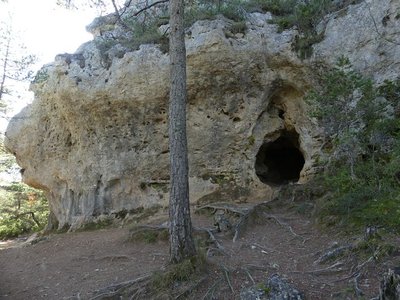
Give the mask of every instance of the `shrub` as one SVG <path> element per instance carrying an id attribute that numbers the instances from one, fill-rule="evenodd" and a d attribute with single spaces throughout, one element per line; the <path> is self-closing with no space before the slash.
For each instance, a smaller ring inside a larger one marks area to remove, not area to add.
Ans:
<path id="1" fill-rule="evenodd" d="M 137 20 L 139 19 L 129 19 L 125 20 L 125 24 L 129 26 L 131 30 L 131 36 L 121 41 L 122 45 L 132 50 L 138 50 L 141 44 L 160 44 L 160 49 L 164 52 L 168 52 L 168 39 L 166 35 L 161 33 L 158 28 L 161 24 L 162 15 L 159 17 L 152 17 L 148 20 L 142 21 Z"/>
<path id="2" fill-rule="evenodd" d="M 255 11 L 264 12 L 270 11 L 274 16 L 271 22 L 278 25 L 279 31 L 295 27 L 299 30 L 299 35 L 293 44 L 293 49 L 297 52 L 299 57 L 303 59 L 311 56 L 312 52 L 312 45 L 322 40 L 323 36 L 317 33 L 316 28 L 322 17 L 333 9 L 332 2 L 329 0 L 311 0 L 306 3 L 296 0 L 251 0 L 245 3 L 246 11 L 253 12 Z"/>
<path id="3" fill-rule="evenodd" d="M 239 23 L 243 22 L 245 19 L 245 15 L 246 11 L 243 5 L 244 2 L 240 0 L 228 1 L 218 0 L 220 1 L 213 1 L 208 0 L 202 1 L 195 2 L 190 5 L 186 7 L 185 12 L 184 23 L 186 28 L 189 27 L 199 20 L 211 20 L 215 19 L 218 15 L 222 15 L 227 18 L 236 22 Z"/>
<path id="4" fill-rule="evenodd" d="M 42 230 L 47 223 L 48 212 L 48 203 L 42 192 L 29 187 L 21 183 L 14 183 L 8 186 L 2 186 L 0 190 L 0 239 L 15 237 L 22 234 Z"/>
<path id="5" fill-rule="evenodd" d="M 392 229 L 400 230 L 400 119 L 396 116 L 394 108 L 399 104 L 400 86 L 399 81 L 393 82 L 386 82 L 381 86 L 376 88 L 370 79 L 365 78 L 353 70 L 347 59 L 341 58 L 336 67 L 323 76 L 320 90 L 311 92 L 308 97 L 309 103 L 315 108 L 311 115 L 318 118 L 325 131 L 327 141 L 325 149 L 327 158 L 324 162 L 325 171 L 323 175 L 322 182 L 329 195 L 321 208 L 321 218 L 333 215 L 334 223 L 358 226 L 381 226 Z"/>
<path id="6" fill-rule="evenodd" d="M 309 0 L 305 3 L 297 0 L 196 0 L 187 3 L 185 8 L 184 25 L 187 28 L 194 24 L 197 20 L 212 20 L 221 15 L 235 22 L 232 29 L 232 33 L 244 33 L 246 29 L 245 18 L 247 12 L 271 12 L 274 16 L 271 22 L 278 25 L 280 31 L 294 27 L 298 27 L 299 35 L 293 44 L 293 48 L 301 58 L 309 57 L 312 53 L 312 45 L 320 41 L 324 37 L 316 32 L 316 27 L 324 15 L 333 10 L 334 8 L 330 0 Z M 132 50 L 137 50 L 141 44 L 159 44 L 162 51 L 168 51 L 168 39 L 165 33 L 159 33 L 159 26 L 168 23 L 169 19 L 167 6 L 161 5 L 160 7 L 156 6 L 148 10 L 144 10 L 140 15 L 131 17 L 126 15 L 123 18 L 124 27 L 128 28 L 131 36 L 122 38 L 107 38 L 99 44 L 99 48 L 106 50 L 110 48 L 108 43 L 119 43 Z M 138 12 L 143 7 L 139 7 L 137 8 Z"/>

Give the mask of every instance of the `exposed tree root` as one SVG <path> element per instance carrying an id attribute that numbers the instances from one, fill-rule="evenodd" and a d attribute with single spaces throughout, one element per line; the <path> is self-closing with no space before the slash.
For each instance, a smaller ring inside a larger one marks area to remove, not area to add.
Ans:
<path id="1" fill-rule="evenodd" d="M 215 237 L 211 229 L 205 228 L 195 228 L 195 230 L 199 231 L 203 231 L 207 233 L 211 241 L 215 246 L 218 251 L 225 255 L 231 256 L 227 253 L 227 252 L 225 248 L 222 245 Z M 211 249 L 213 249 L 214 248 L 209 248 L 207 252 L 207 256 L 209 256 L 209 253 Z"/>
<path id="2" fill-rule="evenodd" d="M 336 247 L 332 249 L 332 248 L 323 253 L 315 262 L 314 260 L 314 264 L 319 264 L 327 262 L 327 261 L 335 259 L 342 256 L 347 252 L 351 250 L 354 247 L 351 245 L 346 245 L 344 246 Z"/>
<path id="3" fill-rule="evenodd" d="M 266 203 L 261 203 L 254 206 L 250 209 L 248 211 L 244 212 L 235 226 L 233 241 L 235 242 L 245 231 L 248 224 L 250 220 L 256 220 L 261 218 L 259 217 L 263 217 L 268 219 L 272 219 L 281 226 L 287 229 L 294 237 L 302 239 L 305 243 L 305 238 L 296 233 L 290 225 L 284 222 L 277 217 L 271 214 L 268 214 L 264 212 Z"/>
<path id="4" fill-rule="evenodd" d="M 158 233 L 162 233 L 169 229 L 166 225 L 153 226 L 155 225 L 141 225 L 133 228 L 130 233 L 130 239 L 135 240 L 145 240 L 154 237 L 151 235 L 149 236 L 148 234 Z M 216 229 L 204 228 L 200 228 L 194 227 L 193 230 L 195 234 L 204 233 L 206 234 L 211 242 L 216 248 L 208 247 L 207 256 L 210 256 L 210 252 L 213 250 L 217 250 L 219 252 L 224 255 L 231 256 L 215 236 L 213 232 Z M 164 240 L 166 238 L 163 236 Z M 155 236 L 158 237 L 159 235 Z"/>
<path id="5" fill-rule="evenodd" d="M 273 215 L 264 213 L 264 215 L 266 218 L 270 218 L 274 220 L 281 226 L 287 229 L 294 237 L 299 238 L 303 240 L 304 243 L 305 239 L 305 238 L 296 233 L 290 225 L 284 222 L 275 216 Z"/>
<path id="6" fill-rule="evenodd" d="M 223 267 L 223 272 L 225 276 L 225 278 L 230 289 L 233 294 L 234 292 L 234 290 L 230 280 L 229 274 L 229 270 L 224 266 Z"/>
<path id="7" fill-rule="evenodd" d="M 233 214 L 240 219 L 236 222 L 233 227 L 233 242 L 237 241 L 244 233 L 250 223 L 263 218 L 272 219 L 281 226 L 286 228 L 294 237 L 302 239 L 305 243 L 305 239 L 294 231 L 292 227 L 288 224 L 284 222 L 274 215 L 265 213 L 266 205 L 270 203 L 275 200 L 271 200 L 271 201 L 259 203 L 249 208 L 239 208 L 229 204 L 220 203 L 207 205 L 198 208 L 196 212 L 207 209 L 208 210 L 212 210 L 211 214 L 215 214 L 217 211 L 221 210 L 227 213 Z"/>
<path id="8" fill-rule="evenodd" d="M 358 282 L 359 276 L 360 278 L 360 274 L 359 273 L 356 277 L 355 276 L 353 280 L 354 282 L 354 288 L 356 295 L 358 298 L 362 297 L 364 293 L 362 291 L 359 287 Z"/>
<path id="9" fill-rule="evenodd" d="M 367 259 L 367 260 L 360 264 L 355 267 L 355 271 L 353 272 L 348 276 L 334 281 L 334 283 L 338 282 L 352 279 L 356 276 L 358 276 L 360 275 L 360 271 L 369 263 L 374 259 L 374 256 L 372 256 Z"/>
<path id="10" fill-rule="evenodd" d="M 216 204 L 211 204 L 202 206 L 196 209 L 195 212 L 199 212 L 202 210 L 212 210 L 212 214 L 213 214 L 218 210 L 222 210 L 226 212 L 229 212 L 234 213 L 239 215 L 243 215 L 245 214 L 245 210 L 234 207 L 232 204 L 218 203 Z"/>
<path id="11" fill-rule="evenodd" d="M 140 292 L 144 291 L 150 282 L 151 275 L 145 275 L 136 279 L 120 283 L 103 288 L 94 292 L 94 297 L 90 298 L 90 300 L 111 299 L 111 297 L 116 297 L 120 296 L 121 297 L 128 292 L 131 292 L 132 295 L 136 295 L 140 290 Z M 134 297 L 130 299 L 135 299 Z"/>
<path id="12" fill-rule="evenodd" d="M 250 223 L 256 221 L 254 220 L 260 219 L 260 214 L 263 213 L 266 208 L 266 204 L 270 202 L 264 202 L 255 205 L 249 209 L 244 210 L 241 215 L 239 220 L 234 227 L 234 231 L 233 242 L 235 242 L 243 235 L 247 228 Z"/>

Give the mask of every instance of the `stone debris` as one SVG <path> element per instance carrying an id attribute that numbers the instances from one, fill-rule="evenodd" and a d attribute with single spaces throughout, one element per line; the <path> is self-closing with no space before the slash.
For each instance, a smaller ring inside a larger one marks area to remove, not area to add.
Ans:
<path id="1" fill-rule="evenodd" d="M 268 278 L 268 279 L 265 283 L 261 283 L 253 286 L 249 288 L 243 289 L 240 294 L 240 299 L 243 300 L 305 300 L 304 295 L 295 288 L 288 283 L 278 275 L 275 274 Z"/>

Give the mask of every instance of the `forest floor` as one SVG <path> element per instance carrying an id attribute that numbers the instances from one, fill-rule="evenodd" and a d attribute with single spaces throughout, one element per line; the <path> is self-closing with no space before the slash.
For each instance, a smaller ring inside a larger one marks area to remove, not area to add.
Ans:
<path id="1" fill-rule="evenodd" d="M 221 232 L 214 235 L 223 250 L 209 249 L 207 258 L 209 262 L 208 273 L 197 287 L 186 297 L 190 299 L 239 299 L 241 289 L 264 281 L 273 274 L 277 274 L 303 293 L 306 299 L 372 299 L 378 295 L 380 282 L 385 271 L 390 267 L 399 266 L 400 252 L 391 250 L 391 256 L 385 255 L 385 247 L 376 246 L 364 241 L 362 237 L 349 237 L 336 230 L 320 228 L 311 218 L 279 204 L 264 207 L 264 217 L 247 226 L 239 238 L 234 242 L 231 234 Z M 158 240 L 151 243 L 131 239 L 129 229 L 123 227 L 49 235 L 40 241 L 33 244 L 17 240 L 0 243 L 0 299 L 90 299 L 101 292 L 103 288 L 134 279 L 164 268 L 168 261 L 168 243 L 164 240 Z M 214 211 L 211 207 L 208 212 L 200 214 L 191 212 L 194 226 L 204 228 L 214 228 Z M 147 221 L 153 224 L 161 224 L 167 220 L 167 211 L 161 211 Z M 392 238 L 390 242 L 397 250 L 400 243 L 399 239 Z M 236 204 L 236 208 L 249 206 L 249 204 Z"/>

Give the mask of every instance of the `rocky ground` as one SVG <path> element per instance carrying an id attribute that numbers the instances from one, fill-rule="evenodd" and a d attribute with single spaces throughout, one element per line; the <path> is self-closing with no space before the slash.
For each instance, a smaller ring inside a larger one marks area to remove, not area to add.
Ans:
<path id="1" fill-rule="evenodd" d="M 345 238 L 341 232 L 319 228 L 313 221 L 305 216 L 276 204 L 262 206 L 256 210 L 262 212 L 247 225 L 234 243 L 231 234 L 225 232 L 215 233 L 215 237 L 219 242 L 219 251 L 213 243 L 208 249 L 209 272 L 188 297 L 192 299 L 239 299 L 241 290 L 264 281 L 272 275 L 277 274 L 304 294 L 306 299 L 371 299 L 378 295 L 380 281 L 386 268 L 399 265 L 400 254 L 393 250 L 391 256 L 382 257 L 386 247 L 376 247 L 370 252 L 372 245 L 359 238 Z M 103 288 L 134 279 L 163 268 L 168 260 L 168 245 L 166 241 L 159 240 L 152 243 L 130 240 L 129 228 L 108 228 L 100 230 L 58 234 L 51 234 L 35 244 L 25 243 L 19 240 L 0 243 L 0 299 L 90 299 L 99 294 Z M 192 215 L 195 227 L 214 228 L 215 216 L 222 210 L 206 207 Z M 235 219 L 233 210 L 240 210 L 251 205 L 242 204 L 223 210 L 230 221 Z M 166 212 L 162 210 L 152 222 L 160 224 L 167 219 Z M 399 239 L 390 241 L 393 245 L 400 245 Z"/>

